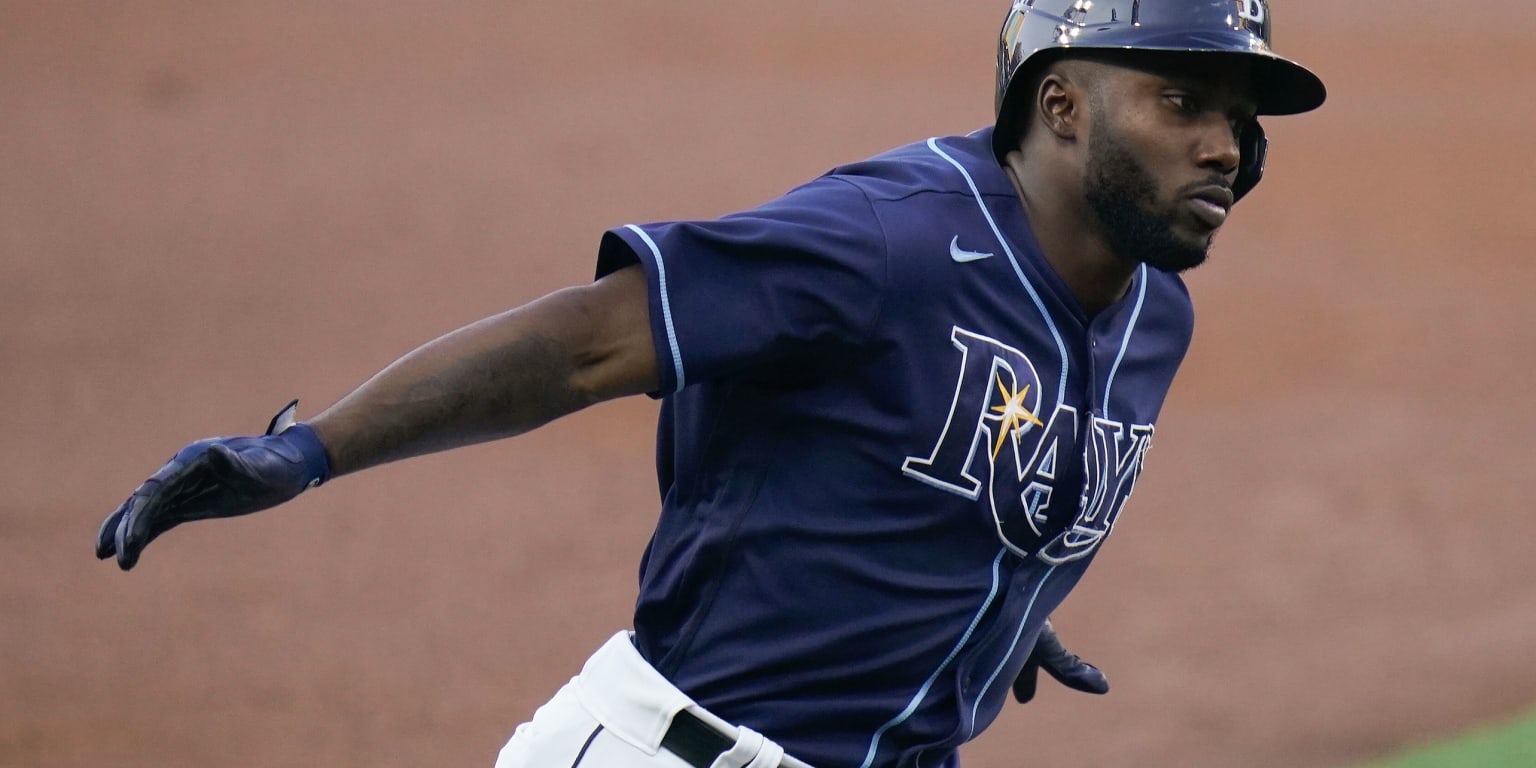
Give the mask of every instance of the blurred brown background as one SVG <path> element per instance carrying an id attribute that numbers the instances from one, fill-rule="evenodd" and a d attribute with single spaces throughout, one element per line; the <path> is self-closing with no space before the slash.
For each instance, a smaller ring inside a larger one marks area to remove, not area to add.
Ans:
<path id="1" fill-rule="evenodd" d="M 606 404 L 524 438 L 366 472 L 257 517 L 185 527 L 156 543 L 132 575 L 90 557 L 99 520 L 182 443 L 202 436 L 256 431 L 292 395 L 312 414 L 418 342 L 590 275 L 599 232 L 623 222 L 715 216 L 760 202 L 833 165 L 931 135 L 969 131 L 990 121 L 995 36 L 1006 2 L 494 2 L 0 1 L 0 762 L 4 766 L 490 766 L 503 740 L 613 631 L 627 624 L 638 558 L 655 516 L 651 401 Z M 1047 687 L 1036 705 L 1011 707 L 966 754 L 967 766 L 1304 766 L 1348 764 L 1536 703 L 1536 570 L 1531 561 L 1530 375 L 1535 370 L 1533 164 L 1536 159 L 1536 4 L 1275 0 L 1277 48 L 1322 73 L 1331 102 L 1312 116 L 1270 120 L 1271 172 L 1224 232 L 1213 263 L 1190 278 L 1201 320 L 1191 356 L 1163 416 L 1150 470 L 1107 552 L 1057 619 L 1070 645 L 1108 670 L 1116 690 L 1098 699 Z"/>

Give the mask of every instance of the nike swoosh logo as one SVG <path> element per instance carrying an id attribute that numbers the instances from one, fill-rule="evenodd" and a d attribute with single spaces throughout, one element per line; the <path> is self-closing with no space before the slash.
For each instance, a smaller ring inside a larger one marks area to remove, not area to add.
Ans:
<path id="1" fill-rule="evenodd" d="M 983 252 L 971 251 L 960 248 L 958 241 L 958 236 L 955 236 L 950 243 L 950 257 L 957 263 L 967 263 L 986 259 L 992 257 L 994 254 L 990 252 Z"/>

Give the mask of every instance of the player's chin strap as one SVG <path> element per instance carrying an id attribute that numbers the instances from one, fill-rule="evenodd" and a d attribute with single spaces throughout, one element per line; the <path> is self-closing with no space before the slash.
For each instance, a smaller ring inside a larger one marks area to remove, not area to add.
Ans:
<path id="1" fill-rule="evenodd" d="M 1267 152 L 1267 139 L 1262 127 L 1257 119 L 1252 119 L 1245 124 L 1238 137 L 1240 156 L 1238 172 L 1232 186 L 1234 201 L 1239 200 L 1255 187 L 1260 181 L 1263 174 Z"/>

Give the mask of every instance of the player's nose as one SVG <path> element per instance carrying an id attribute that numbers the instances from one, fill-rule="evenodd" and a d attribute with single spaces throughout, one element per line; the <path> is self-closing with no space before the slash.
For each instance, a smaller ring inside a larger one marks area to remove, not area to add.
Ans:
<path id="1" fill-rule="evenodd" d="M 1196 152 L 1196 162 L 1201 168 L 1215 171 L 1229 177 L 1236 173 L 1241 159 L 1241 149 L 1238 138 L 1238 129 L 1229 121 L 1213 115 L 1211 119 L 1202 121 Z"/>

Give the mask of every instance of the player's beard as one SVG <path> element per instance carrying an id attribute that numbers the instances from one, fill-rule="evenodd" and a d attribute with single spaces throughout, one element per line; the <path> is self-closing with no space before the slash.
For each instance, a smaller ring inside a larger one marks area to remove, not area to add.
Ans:
<path id="1" fill-rule="evenodd" d="M 1143 263 L 1165 272 L 1180 273 L 1200 265 L 1206 260 L 1212 238 L 1192 242 L 1173 233 L 1171 216 L 1157 215 L 1152 209 L 1156 202 L 1156 185 L 1151 175 L 1114 132 L 1105 124 L 1090 135 L 1089 157 L 1085 173 L 1086 199 L 1098 217 L 1112 252 L 1131 263 Z"/>

